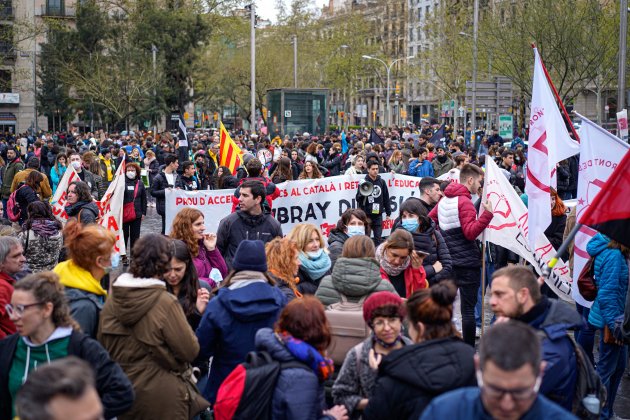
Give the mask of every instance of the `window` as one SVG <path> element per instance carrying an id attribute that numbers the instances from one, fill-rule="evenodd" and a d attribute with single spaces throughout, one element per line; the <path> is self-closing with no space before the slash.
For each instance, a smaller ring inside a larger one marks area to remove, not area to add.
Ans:
<path id="1" fill-rule="evenodd" d="M 0 70 L 0 91 L 3 92 L 11 92 L 12 90 L 12 86 L 11 71 L 7 70 Z"/>

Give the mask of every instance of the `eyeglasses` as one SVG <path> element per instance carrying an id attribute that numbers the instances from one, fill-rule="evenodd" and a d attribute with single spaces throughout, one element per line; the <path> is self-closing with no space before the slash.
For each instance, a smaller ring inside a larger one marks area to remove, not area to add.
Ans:
<path id="1" fill-rule="evenodd" d="M 24 305 L 20 304 L 15 305 L 15 306 L 11 304 L 5 304 L 5 309 L 10 317 L 15 317 L 20 318 L 23 316 L 24 312 L 27 308 L 41 305 L 45 302 L 38 302 Z"/>
<path id="2" fill-rule="evenodd" d="M 513 389 L 505 389 L 489 384 L 484 384 L 481 373 L 478 370 L 477 375 L 477 382 L 482 391 L 488 398 L 499 401 L 503 399 L 507 393 L 516 402 L 529 400 L 533 396 L 538 393 L 542 378 L 538 376 L 533 387 L 529 387 Z"/>
<path id="3" fill-rule="evenodd" d="M 388 319 L 379 319 L 373 322 L 373 325 L 375 329 L 381 329 L 385 327 L 386 325 L 390 327 L 394 328 L 399 326 L 401 322 L 400 318 L 390 318 Z"/>

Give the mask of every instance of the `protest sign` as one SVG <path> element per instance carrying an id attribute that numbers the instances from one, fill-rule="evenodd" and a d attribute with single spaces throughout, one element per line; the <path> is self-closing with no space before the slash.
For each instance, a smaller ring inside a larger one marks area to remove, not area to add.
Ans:
<path id="1" fill-rule="evenodd" d="M 114 179 L 110 184 L 106 192 L 100 201 L 95 201 L 99 209 L 100 217 L 99 224 L 116 234 L 116 239 L 115 250 L 122 254 L 126 253 L 124 238 L 122 232 L 122 213 L 125 184 L 125 177 L 124 164 L 121 164 L 117 170 Z M 65 206 L 68 205 L 66 192 L 70 183 L 74 181 L 81 181 L 80 177 L 73 167 L 69 166 L 59 183 L 51 202 L 53 213 L 64 225 L 68 221 L 68 216 L 65 210 Z"/>
<path id="2" fill-rule="evenodd" d="M 273 215 L 281 223 L 283 232 L 288 233 L 295 225 L 305 222 L 314 224 L 320 227 L 326 237 L 335 226 L 342 213 L 351 208 L 358 208 L 355 197 L 359 182 L 366 175 L 345 175 L 318 179 L 289 181 L 278 185 L 280 196 L 273 201 Z M 216 232 L 220 220 L 231 213 L 233 190 L 222 190 L 189 192 L 175 189 L 166 190 L 166 226 L 169 233 L 172 221 L 179 210 L 185 207 L 193 207 L 203 211 L 207 230 Z M 391 220 L 383 220 L 383 235 L 388 235 L 399 212 L 400 204 L 409 197 L 419 197 L 418 185 L 421 178 L 402 175 L 394 175 L 389 173 L 380 175 L 387 183 L 389 192 L 392 215 Z"/>
<path id="3" fill-rule="evenodd" d="M 544 235 L 540 236 L 536 243 L 536 249 L 532 252 L 528 240 L 528 212 L 527 208 L 509 182 L 492 159 L 487 159 L 483 196 L 492 203 L 494 217 L 484 232 L 485 240 L 508 249 L 516 253 L 533 265 L 537 272 L 541 274 L 542 270 L 555 255 L 556 251 Z M 570 276 L 568 265 L 560 259 L 546 281 L 549 287 L 563 300 L 572 301 L 572 280 Z"/>

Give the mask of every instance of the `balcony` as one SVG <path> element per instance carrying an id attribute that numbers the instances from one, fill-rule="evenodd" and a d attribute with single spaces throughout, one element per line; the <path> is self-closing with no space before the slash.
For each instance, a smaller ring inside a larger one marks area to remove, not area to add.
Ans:
<path id="1" fill-rule="evenodd" d="M 76 18 L 76 12 L 75 8 L 71 7 L 62 6 L 42 5 L 40 12 L 38 16 L 49 18 Z"/>

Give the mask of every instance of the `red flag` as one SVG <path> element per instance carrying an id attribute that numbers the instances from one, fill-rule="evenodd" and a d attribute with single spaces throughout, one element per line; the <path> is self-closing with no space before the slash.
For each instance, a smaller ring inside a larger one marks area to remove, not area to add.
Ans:
<path id="1" fill-rule="evenodd" d="M 595 197 L 593 201 L 578 222 L 590 226 L 614 240 L 630 247 L 630 200 L 627 195 L 630 194 L 630 151 L 627 152 L 622 160 L 603 186 L 601 190 Z"/>
<path id="2" fill-rule="evenodd" d="M 222 123 L 221 121 L 220 126 L 220 166 L 227 166 L 230 170 L 232 174 L 235 174 L 242 161 L 242 156 L 243 154 L 241 150 L 232 139 Z"/>

